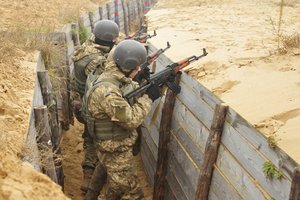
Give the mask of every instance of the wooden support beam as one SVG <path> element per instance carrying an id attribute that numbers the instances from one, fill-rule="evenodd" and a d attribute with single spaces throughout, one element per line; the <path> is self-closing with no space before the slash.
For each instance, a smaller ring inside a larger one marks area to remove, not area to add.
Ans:
<path id="1" fill-rule="evenodd" d="M 40 160 L 43 173 L 50 177 L 53 181 L 57 183 L 57 179 L 53 158 L 52 144 L 50 136 L 50 130 L 48 122 L 48 112 L 47 108 L 44 104 L 43 106 L 35 107 L 34 108 L 35 125 L 37 133 L 36 138 L 39 152 L 40 156 Z"/>
<path id="2" fill-rule="evenodd" d="M 166 194 L 166 187 L 167 183 L 166 180 L 167 168 L 169 148 L 170 136 L 171 133 L 170 128 L 173 111 L 174 106 L 175 102 L 175 98 L 176 94 L 174 94 L 172 90 L 168 89 L 165 100 L 164 106 L 162 110 L 162 117 L 160 125 L 159 138 L 158 152 L 158 156 L 155 175 L 154 177 L 154 181 L 153 200 L 163 200 Z M 177 84 L 179 83 L 181 74 L 176 75 L 175 83 Z"/>
<path id="3" fill-rule="evenodd" d="M 49 113 L 49 117 L 48 120 L 51 130 L 51 140 L 53 144 L 54 150 L 59 146 L 60 141 L 61 137 L 59 131 L 58 115 L 57 110 L 57 105 L 52 94 L 52 86 L 51 84 L 47 69 L 43 71 L 38 71 L 37 74 L 40 85 L 44 103 L 47 107 Z"/>
<path id="4" fill-rule="evenodd" d="M 125 34 L 128 35 L 129 33 L 128 27 L 127 12 L 124 0 L 121 0 L 122 7 L 123 11 L 123 15 L 124 27 Z"/>
<path id="5" fill-rule="evenodd" d="M 79 34 L 79 25 L 76 23 L 72 23 L 71 26 L 72 34 L 72 38 L 74 45 L 75 46 L 76 46 L 80 45 Z"/>
<path id="6" fill-rule="evenodd" d="M 107 14 L 107 19 L 110 20 L 111 19 L 111 15 L 110 4 L 108 3 L 106 4 Z"/>
<path id="7" fill-rule="evenodd" d="M 289 200 L 300 200 L 300 169 L 298 168 L 297 168 L 294 170 L 292 182 L 290 195 Z"/>
<path id="8" fill-rule="evenodd" d="M 131 11 L 130 6 L 131 8 L 130 3 L 129 1 L 126 1 L 127 13 L 127 19 L 128 25 L 127 23 L 128 27 L 128 33 L 129 33 L 132 31 L 131 26 L 131 22 L 132 24 L 131 19 Z"/>
<path id="9" fill-rule="evenodd" d="M 142 24 L 142 15 L 140 3 L 140 0 L 136 0 L 138 14 L 139 26 L 143 25 Z"/>
<path id="10" fill-rule="evenodd" d="M 93 20 L 94 15 L 93 12 L 88 12 L 89 19 L 91 27 L 91 31 L 93 32 L 94 28 L 94 18 Z"/>
<path id="11" fill-rule="evenodd" d="M 68 111 L 69 123 L 73 125 L 74 125 L 74 120 L 73 109 L 71 99 L 71 67 L 70 67 L 73 62 L 73 61 L 69 59 L 69 55 L 73 54 L 73 52 L 68 52 L 69 49 L 67 47 L 66 58 L 66 73 L 65 75 L 67 92 L 67 96 L 68 102 L 67 100 L 68 107 L 67 105 Z"/>
<path id="12" fill-rule="evenodd" d="M 196 200 L 207 200 L 211 183 L 212 178 L 213 168 L 217 158 L 219 145 L 220 145 L 221 137 L 225 120 L 226 115 L 228 108 L 228 106 L 223 104 L 217 104 L 215 108 L 214 115 L 210 131 L 209 137 L 208 137 L 205 149 L 204 155 L 204 159 L 203 163 L 201 167 L 200 175 L 198 181 L 198 185 L 196 193 Z"/>
<path id="13" fill-rule="evenodd" d="M 100 19 L 98 20 L 102 20 L 103 18 L 103 8 L 101 7 L 99 7 L 99 13 Z"/>

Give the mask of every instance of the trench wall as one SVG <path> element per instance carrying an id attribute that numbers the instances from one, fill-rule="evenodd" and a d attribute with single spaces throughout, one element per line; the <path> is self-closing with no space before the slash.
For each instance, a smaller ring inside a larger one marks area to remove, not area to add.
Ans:
<path id="1" fill-rule="evenodd" d="M 47 67 L 45 67 L 45 61 L 43 58 L 43 52 L 39 52 L 36 70 L 37 71 L 30 115 L 30 119 L 26 141 L 29 152 L 24 158 L 27 162 L 31 163 L 36 170 L 46 174 L 55 182 L 59 184 L 63 187 L 63 170 L 61 166 L 62 159 L 61 159 L 59 146 L 62 136 L 62 130 L 69 130 L 69 125 L 73 123 L 73 116 L 70 104 L 70 74 L 72 73 L 74 66 L 72 59 L 72 55 L 75 49 L 76 45 L 79 45 L 79 41 L 80 29 L 84 28 L 88 35 L 91 33 L 94 23 L 102 19 L 107 19 L 114 20 L 120 27 L 121 32 L 128 34 L 138 29 L 142 23 L 144 15 L 156 1 L 150 0 L 114 0 L 91 12 L 87 13 L 81 16 L 77 22 L 67 24 L 63 27 L 62 31 L 49 33 L 27 33 L 28 37 L 32 37 L 50 41 L 57 45 L 61 45 L 61 55 L 65 58 L 63 62 L 57 64 L 53 70 L 57 73 L 56 75 L 60 78 L 59 85 L 59 91 L 51 91 L 53 83 L 50 80 Z M 46 106 L 49 113 L 48 123 L 43 125 L 46 129 L 43 134 L 39 133 L 40 124 L 37 126 L 34 109 Z M 46 136 L 51 138 L 42 144 L 48 148 L 53 150 L 47 153 L 48 164 L 45 170 L 45 164 L 42 164 L 42 157 L 45 157 L 45 151 L 41 150 L 39 138 Z M 46 73 L 47 83 L 37 77 L 40 72 Z M 50 130 L 54 123 L 56 126 L 56 135 L 54 140 L 52 136 L 55 134 Z M 55 105 L 45 102 L 50 95 L 53 100 Z M 50 111 L 57 117 L 55 122 L 50 118 Z M 49 171 L 54 172 L 55 173 L 49 173 Z"/>
<path id="2" fill-rule="evenodd" d="M 277 147 L 271 148 L 265 136 L 257 130 L 235 111 L 229 107 L 222 133 L 221 142 L 213 172 L 211 185 L 208 199 L 221 199 L 225 200 L 240 199 L 275 199 L 279 200 L 296 198 L 290 197 L 291 185 L 295 183 L 293 172 L 299 165 L 288 155 L 284 151 Z M 176 98 L 171 124 L 171 140 L 168 148 L 169 152 L 169 156 L 167 168 L 167 184 L 166 199 L 175 199 L 186 200 L 196 199 L 197 186 L 208 138 L 211 128 L 214 111 L 216 105 L 222 103 L 222 101 L 197 81 L 185 73 L 183 73 L 180 80 L 181 91 Z M 164 98 L 153 106 L 152 111 L 145 121 L 142 130 L 141 152 L 142 158 L 146 172 L 152 185 L 154 184 L 154 176 L 156 172 L 156 165 L 158 152 L 159 132 L 160 123 Z M 263 171 L 263 164 L 268 161 L 272 163 L 282 172 L 283 176 L 280 180 L 267 178 Z M 173 62 L 163 54 L 157 59 L 156 66 L 156 73 Z M 150 45 L 149 53 L 158 51 L 154 46 Z M 157 117 L 153 116 L 155 112 L 159 113 Z"/>
<path id="3" fill-rule="evenodd" d="M 217 159 L 214 168 L 211 186 L 208 199 L 290 199 L 291 187 L 293 183 L 293 172 L 299 165 L 283 151 L 278 147 L 270 148 L 266 137 L 259 132 L 236 112 L 229 107 L 224 127 Z M 199 175 L 201 171 L 207 139 L 209 134 L 216 104 L 223 102 L 198 82 L 183 72 L 180 84 L 182 89 L 180 94 L 176 98 L 175 106 L 171 126 L 171 141 L 169 147 L 169 157 L 167 169 L 166 199 L 195 199 Z M 69 103 L 69 77 L 73 70 L 72 54 L 78 42 L 79 27 L 85 27 L 90 33 L 93 28 L 93 23 L 102 19 L 113 19 L 119 24 L 121 31 L 127 34 L 137 29 L 141 24 L 143 15 L 155 2 L 151 1 L 137 0 L 122 1 L 118 0 L 104 5 L 93 12 L 89 12 L 82 16 L 78 22 L 66 25 L 62 32 L 52 33 L 56 37 L 52 40 L 65 45 L 64 55 L 66 59 L 63 65 L 57 67 L 63 70 L 62 76 L 66 78 L 61 82 L 61 91 L 56 95 L 58 119 L 61 129 L 67 130 L 73 118 Z M 151 112 L 143 124 L 141 142 L 141 154 L 145 170 L 152 185 L 154 184 L 154 176 L 156 172 L 156 164 L 158 152 L 159 129 L 164 98 L 160 102 L 156 101 Z M 39 151 L 37 147 L 34 111 L 32 109 L 27 140 L 32 152 L 25 159 L 32 163 L 35 168 L 41 171 L 41 166 L 39 160 Z M 262 170 L 263 164 L 268 161 L 272 162 L 284 175 L 280 180 L 267 178 Z M 36 79 L 32 108 L 44 105 L 40 82 Z M 162 54 L 157 61 L 157 71 L 161 70 L 173 61 Z M 36 71 L 45 70 L 41 52 Z M 159 116 L 153 117 L 154 109 L 158 109 Z M 151 45 L 149 53 L 157 51 L 155 47 Z"/>

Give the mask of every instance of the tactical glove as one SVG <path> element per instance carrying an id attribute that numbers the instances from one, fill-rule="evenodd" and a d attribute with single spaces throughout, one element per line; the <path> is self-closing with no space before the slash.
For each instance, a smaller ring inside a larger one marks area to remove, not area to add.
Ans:
<path id="1" fill-rule="evenodd" d="M 158 85 L 156 84 L 154 84 L 150 86 L 146 91 L 146 93 L 153 102 L 160 97 L 160 89 Z"/>

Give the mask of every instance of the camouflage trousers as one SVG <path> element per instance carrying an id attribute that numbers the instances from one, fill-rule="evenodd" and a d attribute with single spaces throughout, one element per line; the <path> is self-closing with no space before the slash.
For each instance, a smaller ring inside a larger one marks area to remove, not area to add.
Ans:
<path id="1" fill-rule="evenodd" d="M 82 163 L 82 168 L 95 168 L 98 162 L 98 158 L 95 145 L 94 145 L 92 136 L 89 134 L 88 129 L 86 124 L 84 124 L 84 131 L 82 135 L 83 141 L 83 145 L 84 155 Z"/>
<path id="2" fill-rule="evenodd" d="M 109 140 L 105 141 L 97 141 L 97 148 L 99 160 L 103 165 L 105 170 L 107 173 L 107 187 L 101 191 L 100 195 L 97 200 L 116 200 L 120 199 L 125 200 L 139 200 L 144 198 L 143 192 L 140 186 L 139 180 L 133 168 L 133 161 L 132 146 L 137 138 L 137 134 L 134 130 L 134 134 L 128 138 L 120 141 L 113 141 Z"/>

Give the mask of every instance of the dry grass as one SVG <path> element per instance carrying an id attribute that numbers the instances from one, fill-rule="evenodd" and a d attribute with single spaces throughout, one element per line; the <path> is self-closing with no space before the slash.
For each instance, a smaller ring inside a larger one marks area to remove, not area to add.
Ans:
<path id="1" fill-rule="evenodd" d="M 278 5 L 280 9 L 278 21 L 276 24 L 272 18 L 270 18 L 270 22 L 273 28 L 273 32 L 275 33 L 275 37 L 277 42 L 277 48 L 276 52 L 280 54 L 285 54 L 287 53 L 292 49 L 296 48 L 300 49 L 300 33 L 283 33 L 282 29 L 284 14 L 284 7 L 287 6 L 293 7 L 296 3 L 296 1 L 292 0 L 281 0 L 281 1 Z"/>
<path id="2" fill-rule="evenodd" d="M 283 48 L 287 49 L 294 48 L 300 48 L 300 33 L 293 33 L 295 34 L 287 35 L 281 35 L 281 38 L 280 38 Z"/>

